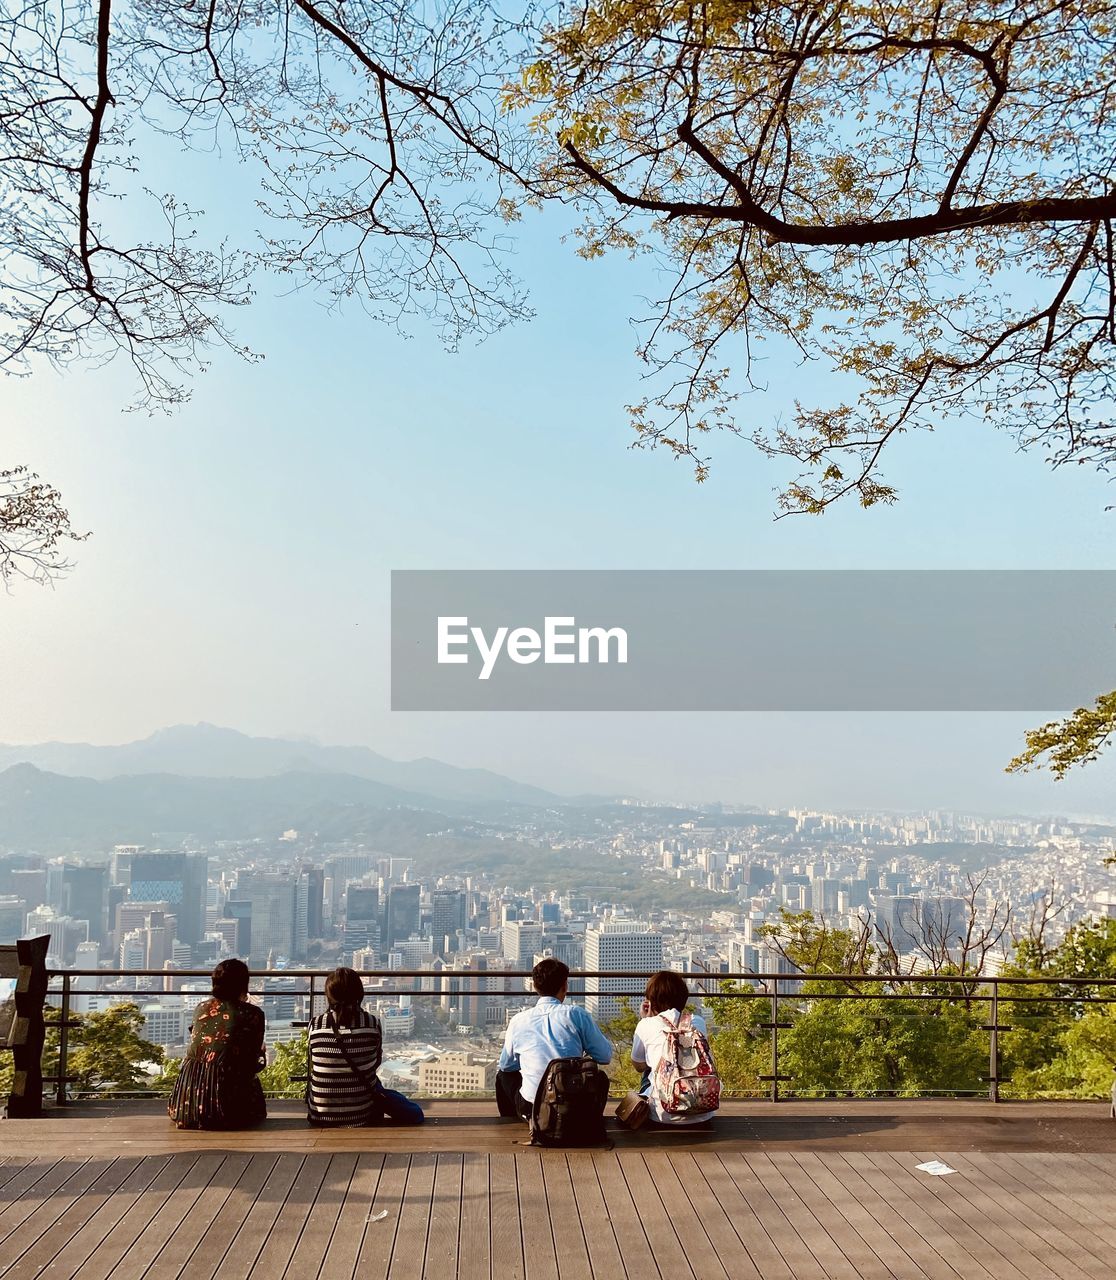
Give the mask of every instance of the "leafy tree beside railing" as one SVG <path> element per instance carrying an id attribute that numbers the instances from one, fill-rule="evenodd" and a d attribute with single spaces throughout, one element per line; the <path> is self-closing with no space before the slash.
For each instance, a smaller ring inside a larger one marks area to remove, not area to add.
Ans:
<path id="1" fill-rule="evenodd" d="M 135 1003 L 119 1003 L 104 1010 L 82 1015 L 71 1013 L 69 1034 L 66 1073 L 70 1080 L 68 1088 L 71 1093 L 117 1094 L 144 1091 L 152 1089 L 152 1070 L 163 1068 L 166 1061 L 165 1049 L 143 1038 L 144 1016 Z M 60 1048 L 57 1010 L 48 1010 L 47 1034 L 43 1054 L 44 1075 L 58 1075 Z M 0 1060 L 0 1096 L 5 1096 L 12 1086 L 12 1061 L 6 1054 Z"/>
<path id="2" fill-rule="evenodd" d="M 1011 1093 L 1019 1097 L 1066 1096 L 1090 1097 L 1109 1092 L 1116 1067 L 1116 1004 L 1088 1002 L 1113 998 L 1114 990 L 1058 983 L 1057 978 L 1116 978 L 1116 918 L 1075 923 L 1057 946 L 1047 946 L 1042 935 L 1023 938 L 1016 946 L 1012 964 L 1004 969 L 1004 976 L 1043 978 L 1043 982 L 1013 988 L 1011 995 L 1030 998 L 1007 1003 L 1005 1019 L 1014 1028 L 1000 1037 L 1006 1074 L 1011 1076 Z"/>
<path id="3" fill-rule="evenodd" d="M 631 1060 L 631 1051 L 635 1029 L 639 1020 L 638 1014 L 627 997 L 620 999 L 621 1010 L 614 1018 L 601 1022 L 601 1030 L 613 1045 L 613 1058 L 608 1070 L 610 1081 L 610 1092 L 615 1095 L 621 1095 L 640 1087 L 642 1074 L 633 1067 Z"/>
<path id="4" fill-rule="evenodd" d="M 780 920 L 761 930 L 766 941 L 793 967 L 790 973 L 835 974 L 794 985 L 789 980 L 780 987 L 779 1022 L 791 1024 L 780 1032 L 778 1069 L 795 1093 L 808 1096 L 980 1091 L 989 1059 L 982 1003 L 973 999 L 979 983 L 957 964 L 958 986 L 920 982 L 916 976 L 896 972 L 893 983 L 857 983 L 856 976 L 896 971 L 896 948 L 874 942 L 871 921 L 863 920 L 857 929 L 837 928 L 808 911 L 795 913 L 783 910 Z M 760 1077 L 771 1071 L 769 984 L 760 983 L 747 997 L 718 1001 L 715 1049 L 725 1085 L 734 1092 L 760 1091 Z M 934 967 L 938 974 L 950 972 L 951 966 L 943 960 Z"/>
<path id="5" fill-rule="evenodd" d="M 306 1075 L 308 1058 L 308 1032 L 302 1031 L 297 1037 L 276 1045 L 273 1059 L 259 1076 L 261 1085 L 267 1095 L 284 1098 L 301 1098 L 305 1095 L 306 1081 L 292 1078 Z"/>

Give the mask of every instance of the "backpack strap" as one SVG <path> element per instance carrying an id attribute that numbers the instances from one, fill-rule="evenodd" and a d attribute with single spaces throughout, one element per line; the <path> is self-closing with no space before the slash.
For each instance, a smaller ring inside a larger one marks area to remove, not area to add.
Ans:
<path id="1" fill-rule="evenodd" d="M 678 1026 L 678 1031 L 687 1031 L 692 1029 L 692 1013 L 688 1010 L 682 1010 L 680 1016 Z"/>

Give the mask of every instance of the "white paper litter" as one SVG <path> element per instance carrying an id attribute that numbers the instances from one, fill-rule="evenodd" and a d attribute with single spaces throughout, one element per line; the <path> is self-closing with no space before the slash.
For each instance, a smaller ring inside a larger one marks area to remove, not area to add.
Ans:
<path id="1" fill-rule="evenodd" d="M 915 1166 L 916 1169 L 934 1176 L 941 1176 L 955 1173 L 958 1171 L 939 1160 L 932 1160 Z"/>
<path id="2" fill-rule="evenodd" d="M 389 1212 L 385 1209 L 378 1213 L 369 1216 L 367 1221 L 372 1222 L 376 1222 L 384 1220 L 389 1216 Z"/>

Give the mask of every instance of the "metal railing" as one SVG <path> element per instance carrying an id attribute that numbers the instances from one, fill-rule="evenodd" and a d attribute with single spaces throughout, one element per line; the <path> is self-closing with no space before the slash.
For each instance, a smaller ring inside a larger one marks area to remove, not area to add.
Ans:
<path id="1" fill-rule="evenodd" d="M 972 974 L 887 974 L 768 972 L 711 973 L 705 970 L 680 973 L 701 1002 L 736 1000 L 768 1002 L 770 1016 L 750 1028 L 768 1035 L 770 1071 L 757 1075 L 771 1101 L 776 1102 L 796 1092 L 780 1087 L 793 1081 L 781 1069 L 779 1032 L 793 1030 L 799 1017 L 817 1002 L 840 1001 L 928 1002 L 986 1009 L 986 1020 L 969 1028 L 988 1035 L 988 1073 L 983 1078 L 986 1089 L 919 1090 L 920 1095 L 937 1092 L 957 1096 L 980 1096 L 999 1103 L 1002 1086 L 1009 1081 L 1002 1071 L 1000 1035 L 1015 1028 L 1000 1018 L 1003 1006 L 1070 1006 L 1081 1012 L 1086 1006 L 1116 1004 L 1116 977 L 1007 977 Z M 176 982 L 210 978 L 211 970 L 51 970 L 47 1000 L 58 999 L 58 1018 L 46 1024 L 59 1032 L 58 1070 L 42 1079 L 53 1087 L 57 1105 L 68 1102 L 70 1034 L 82 1028 L 72 1012 L 75 996 L 109 994 L 126 999 L 204 997 L 203 993 L 157 987 L 110 991 L 106 983 L 147 978 Z M 532 999 L 529 970 L 459 970 L 436 973 L 420 970 L 360 970 L 362 978 L 397 984 L 369 989 L 367 998 Z M 251 997 L 283 996 L 306 1000 L 307 1018 L 289 1021 L 292 1029 L 302 1028 L 324 1007 L 324 979 L 328 971 L 319 969 L 260 970 L 253 973 Z M 572 981 L 623 981 L 632 983 L 632 991 L 573 991 L 569 998 L 575 1002 L 591 997 L 637 1002 L 649 974 L 643 970 L 571 971 Z M 830 1094 L 864 1096 L 865 1092 L 834 1081 Z M 907 1090 L 876 1090 L 872 1096 L 910 1096 Z M 493 990 L 486 985 L 493 980 L 520 983 Z M 291 979 L 302 985 L 292 991 Z"/>

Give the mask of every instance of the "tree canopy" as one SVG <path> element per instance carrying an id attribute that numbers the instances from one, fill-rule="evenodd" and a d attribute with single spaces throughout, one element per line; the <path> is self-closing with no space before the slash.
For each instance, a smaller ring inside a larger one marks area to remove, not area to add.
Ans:
<path id="1" fill-rule="evenodd" d="M 176 404 L 209 346 L 234 345 L 229 309 L 250 300 L 256 271 L 268 269 L 397 324 L 425 312 L 452 344 L 526 314 L 524 295 L 505 267 L 505 228 L 525 202 L 570 201 L 583 212 L 582 253 L 654 252 L 675 282 L 648 319 L 641 347 L 654 388 L 631 412 L 640 443 L 666 446 L 707 474 L 709 433 L 723 427 L 801 465 L 778 499 L 782 511 L 819 511 L 846 494 L 869 506 L 896 497 L 879 469 L 885 448 L 903 433 L 957 417 L 1002 426 L 1061 461 L 1106 465 L 1113 456 L 1111 353 L 1116 334 L 1113 161 L 1114 6 L 1104 0 L 788 0 L 686 4 L 613 0 L 506 12 L 485 0 L 299 0 L 175 5 L 163 0 L 34 0 L 0 8 L 0 138 L 0 245 L 0 366 L 20 370 L 37 355 L 59 363 L 124 354 L 138 373 L 141 404 Z M 150 157 L 169 142 L 250 160 L 262 181 L 258 244 L 228 244 L 207 230 L 185 177 L 169 194 L 142 191 Z M 764 386 L 763 343 L 786 346 L 815 373 L 786 421 L 769 420 L 761 399 L 738 396 Z"/>
<path id="2" fill-rule="evenodd" d="M 378 316 L 396 321 L 423 309 L 454 342 L 463 330 L 487 332 L 522 310 L 522 301 L 499 262 L 500 177 L 513 166 L 494 93 L 508 63 L 507 41 L 516 28 L 483 3 L 457 2 L 413 5 L 402 0 L 277 4 L 267 0 L 181 4 L 163 0 L 33 0 L 0 8 L 0 143 L 4 199 L 0 204 L 0 366 L 20 372 L 35 355 L 58 363 L 125 355 L 138 375 L 140 405 L 172 406 L 186 395 L 184 378 L 215 344 L 240 349 L 228 324 L 229 309 L 250 301 L 254 271 L 267 268 L 322 287 L 332 299 L 356 298 Z M 261 244 L 229 244 L 203 226 L 196 198 L 180 178 L 178 191 L 147 190 L 147 171 L 166 147 L 209 149 L 253 162 L 261 179 Z"/>
<path id="3" fill-rule="evenodd" d="M 67 1062 L 68 1090 L 72 1093 L 108 1094 L 167 1089 L 161 1082 L 174 1077 L 158 1074 L 158 1070 L 165 1067 L 166 1057 L 164 1048 L 143 1038 L 145 1018 L 136 1003 L 111 1004 L 107 1009 L 83 1015 L 69 1014 L 74 1026 L 70 1033 Z M 48 1018 L 43 1054 L 44 1074 L 57 1074 L 60 1048 L 57 1020 Z M 11 1089 L 13 1075 L 12 1058 L 0 1054 L 0 1097 Z"/>
<path id="4" fill-rule="evenodd" d="M 972 974 L 964 975 L 956 963 L 957 982 L 927 982 L 923 973 L 895 973 L 887 951 L 875 951 L 854 931 L 835 929 L 808 913 L 788 914 L 780 925 L 783 954 L 806 973 L 889 974 L 888 983 L 857 983 L 854 977 L 810 980 L 782 988 L 780 1002 L 779 1074 L 788 1081 L 782 1088 L 799 1096 L 944 1093 L 981 1093 L 986 1090 L 989 1053 L 987 988 Z M 1084 921 L 1072 926 L 1058 943 L 1045 937 L 1053 914 L 1043 913 L 1039 926 L 1017 938 L 1003 976 L 1035 979 L 1034 983 L 1000 991 L 1000 1060 L 1004 1091 L 1015 1097 L 1058 1096 L 1095 1097 L 1111 1089 L 1116 1032 L 1110 988 L 1061 985 L 1059 978 L 1116 977 L 1116 920 Z M 770 1000 L 759 983 L 748 992 L 728 983 L 710 1011 L 718 1026 L 712 1041 L 721 1078 L 730 1092 L 755 1094 L 765 1089 L 760 1077 L 771 1072 Z M 950 968 L 933 970 L 949 978 Z"/>
<path id="5" fill-rule="evenodd" d="M 724 427 L 802 465 L 779 499 L 783 511 L 819 511 L 846 494 L 869 506 L 896 496 L 879 472 L 884 449 L 901 433 L 956 417 L 1007 427 L 1023 443 L 1041 442 L 1058 462 L 1107 463 L 1113 455 L 1111 354 L 1116 335 L 1116 276 L 1113 247 L 1113 6 L 1103 0 L 774 0 L 770 3 L 641 4 L 636 0 L 597 0 L 545 35 L 543 56 L 529 68 L 514 99 L 561 147 L 544 167 L 550 193 L 574 196 L 587 210 L 582 252 L 655 247 L 675 282 L 648 323 L 642 354 L 662 384 L 632 410 L 642 441 L 667 446 L 705 472 L 708 432 Z M 811 386 L 786 422 L 771 425 L 736 397 L 763 384 L 762 343 L 786 344 L 815 370 Z"/>

